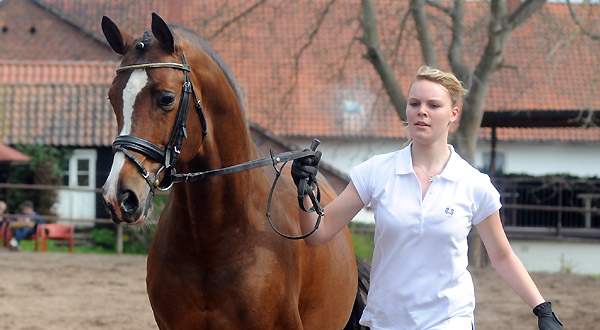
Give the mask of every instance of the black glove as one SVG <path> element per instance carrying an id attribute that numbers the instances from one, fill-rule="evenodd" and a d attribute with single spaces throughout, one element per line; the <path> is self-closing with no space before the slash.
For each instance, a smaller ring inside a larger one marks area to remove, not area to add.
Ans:
<path id="1" fill-rule="evenodd" d="M 551 302 L 545 302 L 540 304 L 533 309 L 533 313 L 538 317 L 538 326 L 540 330 L 563 330 L 563 325 L 556 316 L 554 312 L 552 311 Z"/>
<path id="2" fill-rule="evenodd" d="M 299 158 L 293 161 L 291 170 L 291 174 L 295 184 L 300 189 L 305 189 L 304 194 L 306 194 L 308 187 L 313 188 L 317 180 L 316 178 L 318 171 L 319 163 L 322 155 L 321 151 L 316 151 L 314 156 L 310 156 Z M 303 186 L 303 181 L 307 183 L 309 186 Z M 306 152 L 310 149 L 305 149 Z M 308 179 L 308 181 L 304 181 L 304 180 Z"/>

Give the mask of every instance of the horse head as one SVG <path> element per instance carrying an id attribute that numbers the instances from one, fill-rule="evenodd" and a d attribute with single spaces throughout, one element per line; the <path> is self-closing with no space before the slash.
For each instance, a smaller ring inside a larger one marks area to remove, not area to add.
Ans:
<path id="1" fill-rule="evenodd" d="M 102 21 L 102 29 L 111 49 L 124 57 L 107 95 L 116 115 L 119 135 L 113 144 L 114 156 L 111 171 L 103 187 L 104 201 L 115 222 L 140 223 L 144 221 L 151 208 L 154 189 L 169 185 L 169 176 L 188 164 L 200 153 L 207 126 L 202 104 L 200 81 L 191 70 L 188 61 L 201 65 L 210 59 L 202 52 L 194 52 L 188 41 L 174 33 L 175 28 L 166 24 L 162 18 L 153 13 L 151 30 L 146 31 L 142 37 L 134 38 L 105 16 Z M 195 137 L 188 139 L 188 133 Z M 185 49 L 191 49 L 186 55 Z"/>

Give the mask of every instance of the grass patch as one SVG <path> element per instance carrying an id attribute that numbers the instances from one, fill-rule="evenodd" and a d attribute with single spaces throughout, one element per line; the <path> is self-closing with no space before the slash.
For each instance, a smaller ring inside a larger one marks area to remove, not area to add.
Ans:
<path id="1" fill-rule="evenodd" d="M 361 259 L 371 262 L 374 248 L 374 224 L 354 223 L 350 223 L 349 227 L 350 227 L 353 244 L 356 256 Z"/>
<path id="2" fill-rule="evenodd" d="M 84 253 L 107 254 L 111 254 L 115 253 L 115 251 L 96 246 L 79 246 L 75 245 L 73 251 L 75 253 Z M 54 252 L 69 253 L 67 241 L 46 240 L 46 252 Z M 19 243 L 22 251 L 29 251 L 31 252 L 35 251 L 35 240 L 23 240 Z M 41 240 L 39 243 L 38 252 L 41 252 Z"/>

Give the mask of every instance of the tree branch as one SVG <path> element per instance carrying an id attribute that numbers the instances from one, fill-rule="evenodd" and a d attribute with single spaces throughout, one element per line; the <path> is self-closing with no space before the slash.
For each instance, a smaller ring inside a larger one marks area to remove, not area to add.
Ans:
<path id="1" fill-rule="evenodd" d="M 576 25 L 577 25 L 584 34 L 588 36 L 594 40 L 600 40 L 600 34 L 596 34 L 592 32 L 585 28 L 583 24 L 578 18 L 573 8 L 572 7 L 570 0 L 566 0 L 567 5 L 571 16 Z"/>
<path id="2" fill-rule="evenodd" d="M 465 85 L 466 89 L 470 89 L 472 82 L 472 78 L 473 72 L 466 64 L 463 59 L 465 34 L 463 22 L 464 18 L 464 0 L 455 0 L 453 9 L 450 16 L 452 21 L 452 40 L 448 52 L 448 58 L 452 70 Z"/>
<path id="3" fill-rule="evenodd" d="M 259 0 L 251 6 L 242 12 L 238 15 L 227 21 L 223 23 L 219 29 L 205 39 L 209 40 L 213 39 L 225 30 L 231 25 L 236 22 L 240 20 L 244 17 L 249 14 L 255 9 L 266 2 L 266 0 Z"/>
<path id="4" fill-rule="evenodd" d="M 367 47 L 367 54 L 364 55 L 373 65 L 380 77 L 383 85 L 397 113 L 402 121 L 406 121 L 406 115 L 405 111 L 406 105 L 406 99 L 402 90 L 399 86 L 393 70 L 387 61 L 381 49 L 378 34 L 375 7 L 372 0 L 361 0 L 362 13 L 360 21 L 363 28 L 364 34 L 360 40 Z"/>
<path id="5" fill-rule="evenodd" d="M 427 12 L 425 4 L 425 0 L 410 0 L 409 5 L 415 24 L 417 32 L 417 37 L 421 47 L 423 58 L 426 64 L 432 67 L 438 68 L 437 54 L 435 50 L 434 43 L 429 27 L 429 24 L 427 16 Z"/>
<path id="6" fill-rule="evenodd" d="M 508 24 L 506 28 L 512 31 L 518 26 L 520 25 L 532 15 L 536 11 L 542 7 L 546 0 L 526 0 L 512 13 L 508 19 Z"/>
<path id="7" fill-rule="evenodd" d="M 337 0 L 330 0 L 326 5 L 324 10 L 320 14 L 317 23 L 309 35 L 306 43 L 302 45 L 302 46 L 294 56 L 295 64 L 295 69 L 296 75 L 299 71 L 299 62 L 304 52 L 313 42 L 315 37 L 319 31 L 321 27 L 323 22 L 327 15 L 331 7 L 335 2 Z"/>
<path id="8" fill-rule="evenodd" d="M 360 28 L 360 26 L 357 26 L 354 30 L 352 36 L 351 42 L 348 43 L 343 57 L 342 56 L 341 64 L 337 70 L 337 79 L 341 80 L 344 76 L 344 72 L 347 64 L 349 60 L 353 57 L 352 53 L 352 49 L 356 41 L 360 42 L 360 38 L 358 36 Z M 360 21 L 358 18 L 357 19 Z"/>
<path id="9" fill-rule="evenodd" d="M 404 31 L 406 30 L 406 25 L 409 17 L 410 11 L 407 11 L 403 16 L 400 25 L 398 36 L 396 39 L 393 50 L 391 54 L 392 54 L 393 59 L 391 63 L 391 67 L 395 67 L 397 63 L 398 57 L 398 55 L 400 51 L 400 46 L 402 42 L 403 38 Z"/>
<path id="10" fill-rule="evenodd" d="M 296 89 L 298 85 L 299 74 L 300 70 L 300 61 L 304 52 L 311 46 L 323 23 L 331 7 L 335 2 L 337 0 L 330 0 L 326 5 L 324 10 L 320 13 L 316 24 L 309 34 L 308 39 L 299 49 L 293 56 L 294 60 L 294 70 L 292 78 L 292 82 L 286 90 L 280 99 L 281 104 L 290 104 L 287 99 L 292 96 Z"/>
<path id="11" fill-rule="evenodd" d="M 448 15 L 452 15 L 452 13 L 453 9 L 450 7 L 444 6 L 439 3 L 440 2 L 430 0 L 426 0 L 427 5 L 434 7 L 447 14 Z"/>

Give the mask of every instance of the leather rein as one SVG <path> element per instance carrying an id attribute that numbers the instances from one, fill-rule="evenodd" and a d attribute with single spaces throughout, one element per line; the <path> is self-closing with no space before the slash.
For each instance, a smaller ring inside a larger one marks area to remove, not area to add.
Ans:
<path id="1" fill-rule="evenodd" d="M 114 152 L 121 152 L 136 165 L 140 173 L 150 187 L 153 196 L 156 188 L 162 191 L 168 190 L 176 183 L 199 181 L 211 177 L 225 175 L 271 165 L 276 170 L 276 176 L 272 185 L 268 199 L 266 215 L 273 230 L 283 237 L 290 239 L 302 239 L 311 235 L 318 227 L 324 212 L 319 203 L 321 192 L 316 181 L 313 186 L 309 186 L 308 179 L 300 183 L 298 189 L 298 201 L 300 208 L 306 212 L 317 212 L 318 217 L 314 227 L 310 232 L 299 236 L 289 236 L 279 231 L 274 225 L 270 215 L 271 203 L 275 187 L 283 168 L 288 161 L 315 155 L 315 150 L 319 143 L 315 138 L 310 148 L 303 151 L 292 151 L 275 154 L 271 148 L 270 156 L 227 167 L 202 172 L 184 173 L 176 173 L 175 167 L 183 142 L 183 138 L 187 139 L 186 124 L 192 95 L 195 101 L 195 108 L 199 116 L 202 127 L 202 142 L 207 135 L 207 124 L 202 105 L 196 94 L 189 75 L 190 67 L 187 63 L 184 53 L 182 63 L 168 62 L 153 62 L 119 66 L 116 73 L 139 69 L 160 68 L 170 68 L 183 71 L 185 76 L 176 117 L 168 143 L 162 148 L 153 143 L 141 138 L 131 135 L 121 135 L 115 138 L 112 147 Z M 154 180 L 150 179 L 150 174 L 141 162 L 131 151 L 137 152 L 163 165 L 154 176 Z M 307 210 L 304 206 L 303 200 L 306 193 L 314 206 Z M 165 172 L 163 179 L 158 179 L 161 171 Z M 313 191 L 317 187 L 317 196 L 314 196 Z M 276 165 L 283 163 L 280 167 Z"/>

